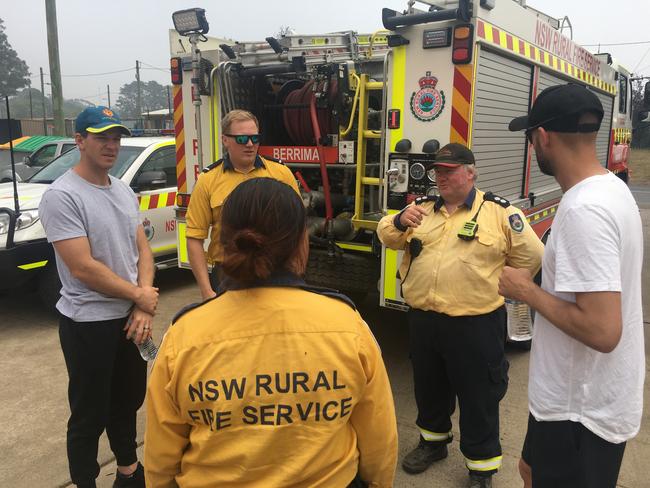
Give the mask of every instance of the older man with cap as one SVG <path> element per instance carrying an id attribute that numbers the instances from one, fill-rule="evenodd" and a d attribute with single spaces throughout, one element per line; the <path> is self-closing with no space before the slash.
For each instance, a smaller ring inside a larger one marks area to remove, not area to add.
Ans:
<path id="1" fill-rule="evenodd" d="M 543 246 L 519 209 L 510 205 L 508 201 L 489 192 L 485 193 L 475 187 L 476 171 L 474 154 L 462 144 L 450 143 L 439 150 L 433 164 L 440 196 L 420 198 L 396 215 L 385 216 L 379 223 L 378 236 L 387 247 L 406 251 L 400 269 L 403 296 L 409 306 L 410 346 L 418 414 L 416 423 L 420 432 L 419 444 L 403 460 L 403 470 L 412 474 L 423 472 L 435 461 L 448 457 L 447 444 L 451 442 L 451 416 L 455 409 L 457 396 L 460 409 L 460 445 L 470 476 L 469 486 L 473 488 L 491 487 L 491 477 L 501 466 L 502 452 L 499 440 L 499 402 L 506 393 L 508 381 L 508 363 L 504 354 L 506 316 L 503 297 L 497 293 L 497 283 L 503 267 L 507 264 L 536 273 L 540 265 Z"/>
<path id="2" fill-rule="evenodd" d="M 510 130 L 523 130 L 534 147 L 541 171 L 555 177 L 564 193 L 555 217 L 543 260 L 541 288 L 535 284 L 527 270 L 505 267 L 499 284 L 500 294 L 527 302 L 536 312 L 529 373 L 529 422 L 519 468 L 527 488 L 615 488 L 626 442 L 637 434 L 641 421 L 645 364 L 641 284 L 643 257 L 642 223 L 635 200 L 626 185 L 603 167 L 597 156 L 596 139 L 604 112 L 598 97 L 591 91 L 577 84 L 552 86 L 540 93 L 528 115 L 512 120 Z"/>
<path id="3" fill-rule="evenodd" d="M 130 188 L 109 173 L 118 156 L 121 135 L 131 135 L 115 112 L 106 107 L 92 107 L 84 110 L 76 119 L 75 138 L 80 154 L 79 163 L 55 181 L 45 192 L 39 207 L 39 213 L 49 242 L 53 243 L 62 289 L 57 308 L 60 312 L 59 335 L 69 377 L 68 394 L 71 412 L 67 433 L 67 451 L 72 482 L 79 487 L 94 487 L 100 468 L 97 462 L 98 440 L 105 429 L 118 466 L 114 487 L 144 488 L 144 470 L 136 458 L 136 413 L 144 399 L 146 387 L 146 365 L 132 340 L 142 342 L 150 336 L 152 320 L 158 300 L 158 290 L 152 286 L 154 273 L 152 254 L 138 215 L 138 201 Z"/>

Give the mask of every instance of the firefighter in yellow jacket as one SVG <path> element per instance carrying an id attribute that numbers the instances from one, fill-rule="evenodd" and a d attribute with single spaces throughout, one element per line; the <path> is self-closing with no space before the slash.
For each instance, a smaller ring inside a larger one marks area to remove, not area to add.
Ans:
<path id="1" fill-rule="evenodd" d="M 440 197 L 423 197 L 396 215 L 385 216 L 379 223 L 378 234 L 382 242 L 391 249 L 405 249 L 405 255 L 400 270 L 403 297 L 409 306 L 410 352 L 413 367 L 420 439 L 418 446 L 406 455 L 401 466 L 411 475 L 425 471 L 433 462 L 447 457 L 447 444 L 452 440 L 450 415 L 454 412 L 457 396 L 460 410 L 460 447 L 470 473 L 469 487 L 490 488 L 492 475 L 500 468 L 502 454 L 499 438 L 499 402 L 507 391 L 508 363 L 504 354 L 506 318 L 503 298 L 498 293 L 498 280 L 504 265 L 529 269 L 534 275 L 540 267 L 543 246 L 521 212 L 501 197 L 478 190 L 474 185 L 476 174 L 474 154 L 463 145 L 452 143 L 440 149 L 433 164 Z"/>
<path id="2" fill-rule="evenodd" d="M 222 220 L 222 242 L 224 251 L 222 292 L 216 297 L 179 315 L 166 334 L 151 373 L 147 399 L 147 424 L 145 440 L 146 481 L 149 487 L 360 487 L 392 487 L 396 461 L 397 441 L 396 419 L 389 382 L 378 346 L 369 328 L 346 297 L 324 289 L 311 289 L 299 277 L 305 270 L 308 253 L 305 210 L 302 201 L 288 185 L 266 177 L 243 182 L 231 193 L 224 206 Z"/>
<path id="3" fill-rule="evenodd" d="M 252 178 L 266 177 L 276 179 L 293 187 L 296 192 L 300 194 L 295 178 L 289 169 L 281 164 L 258 155 L 260 139 L 258 119 L 251 113 L 243 110 L 231 110 L 222 120 L 222 144 L 227 153 L 224 158 L 207 167 L 199 177 L 192 193 L 187 213 L 187 225 L 186 230 L 188 258 L 202 296 L 204 300 L 215 296 L 220 276 L 219 268 L 223 257 L 223 249 L 219 240 L 222 207 L 226 198 L 237 185 Z M 206 259 L 204 249 L 204 239 L 211 237 Z M 212 267 L 212 273 L 208 275 L 208 262 Z"/>

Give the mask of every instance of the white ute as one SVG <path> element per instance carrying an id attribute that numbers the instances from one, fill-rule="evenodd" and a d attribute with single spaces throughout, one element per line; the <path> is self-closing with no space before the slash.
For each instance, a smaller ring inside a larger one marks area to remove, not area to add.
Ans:
<path id="1" fill-rule="evenodd" d="M 60 287 L 52 245 L 47 242 L 38 214 L 38 206 L 47 186 L 79 161 L 79 151 L 75 148 L 54 160 L 25 182 L 17 183 L 19 211 L 16 216 L 13 182 L 0 184 L 0 275 L 4 277 L 0 282 L 0 295 L 25 285 L 32 285 L 37 288 L 40 298 L 48 308 L 53 309 L 59 297 Z M 176 152 L 173 138 L 151 137 L 123 138 L 119 156 L 110 174 L 122 180 L 133 189 L 140 203 L 141 219 L 152 249 L 158 269 L 176 266 L 177 252 L 175 231 L 174 208 L 176 196 Z"/>

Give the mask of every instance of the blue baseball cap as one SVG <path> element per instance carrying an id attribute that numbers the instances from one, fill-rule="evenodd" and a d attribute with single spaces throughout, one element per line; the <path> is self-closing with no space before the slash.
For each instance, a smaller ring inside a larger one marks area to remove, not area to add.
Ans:
<path id="1" fill-rule="evenodd" d="M 120 116 L 109 108 L 104 106 L 95 106 L 84 109 L 77 117 L 75 123 L 75 132 L 82 133 L 85 131 L 92 133 L 100 133 L 113 128 L 119 128 L 123 135 L 130 136 L 131 132 L 126 126 L 122 124 Z"/>

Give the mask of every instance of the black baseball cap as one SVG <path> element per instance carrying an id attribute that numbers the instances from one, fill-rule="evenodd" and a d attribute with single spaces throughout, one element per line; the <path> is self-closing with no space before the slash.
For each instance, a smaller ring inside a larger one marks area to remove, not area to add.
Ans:
<path id="1" fill-rule="evenodd" d="M 462 144 L 456 143 L 449 143 L 441 148 L 435 155 L 435 159 L 431 165 L 433 167 L 437 166 L 454 167 L 465 164 L 475 164 L 475 159 L 471 150 Z"/>
<path id="2" fill-rule="evenodd" d="M 552 86 L 542 91 L 537 97 L 528 115 L 515 118 L 509 123 L 509 131 L 529 130 L 541 127 L 547 130 L 556 132 L 573 133 L 580 132 L 585 133 L 598 131 L 604 114 L 603 106 L 598 97 L 591 91 L 581 85 L 571 83 Z M 599 119 L 598 123 L 579 124 L 580 116 L 586 113 L 595 113 Z"/>

